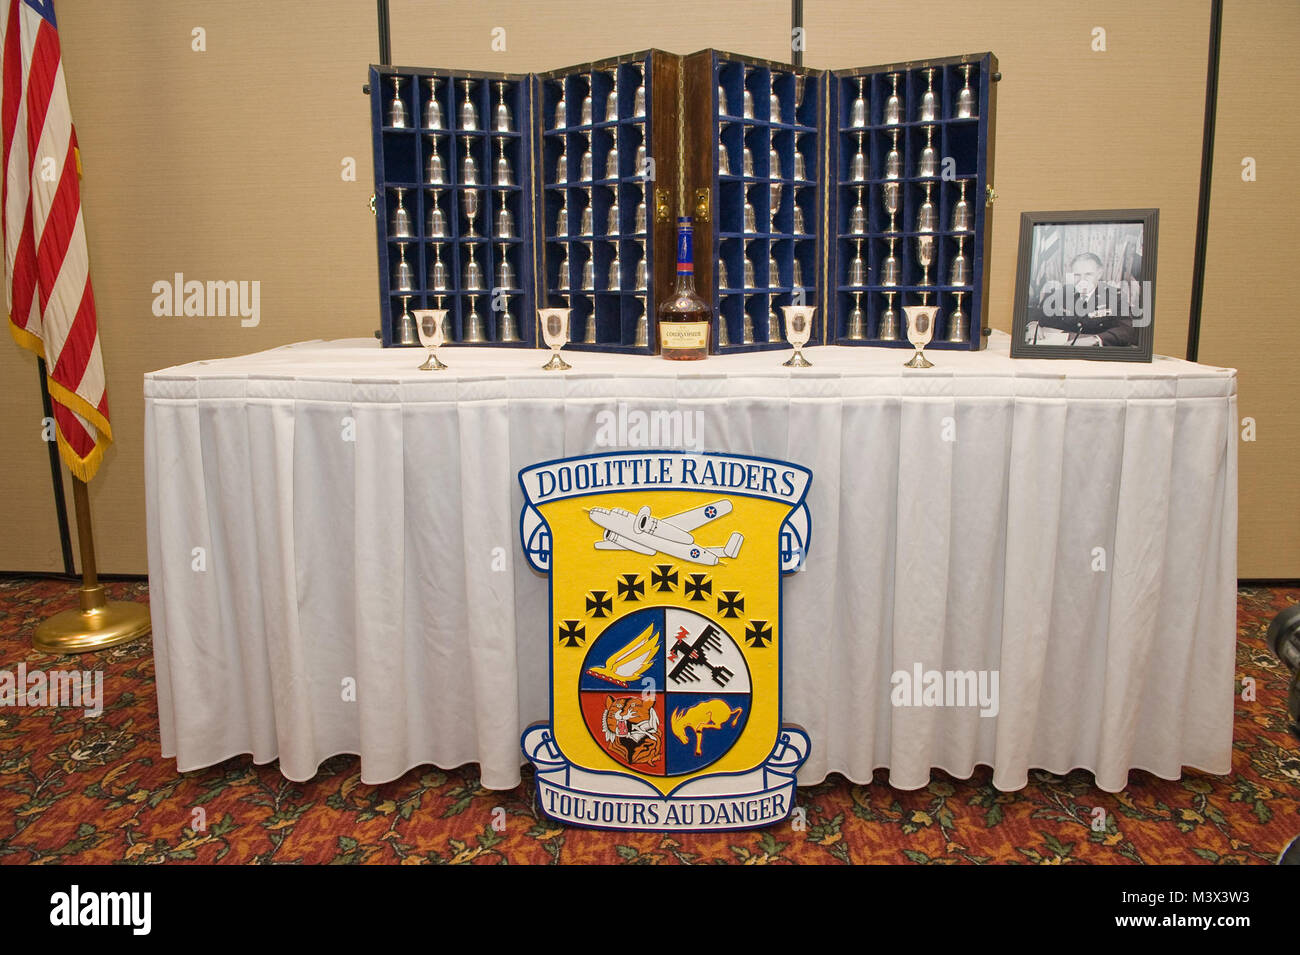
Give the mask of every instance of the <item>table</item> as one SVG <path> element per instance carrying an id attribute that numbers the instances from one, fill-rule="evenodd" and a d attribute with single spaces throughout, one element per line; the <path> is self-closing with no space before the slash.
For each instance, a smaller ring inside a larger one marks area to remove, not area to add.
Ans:
<path id="1" fill-rule="evenodd" d="M 329 755 L 359 753 L 363 782 L 388 782 L 416 765 L 480 763 L 483 786 L 504 790 L 519 784 L 521 730 L 548 715 L 547 582 L 527 566 L 518 540 L 521 467 L 618 443 L 601 411 L 677 411 L 700 428 L 682 443 L 794 461 L 811 468 L 812 543 L 804 571 L 785 580 L 784 720 L 804 726 L 813 744 L 798 781 L 812 785 L 833 771 L 864 783 L 882 766 L 897 789 L 924 787 L 934 767 L 963 778 L 985 763 L 1001 791 L 1024 787 L 1029 769 L 1091 769 L 1100 789 L 1120 791 L 1133 767 L 1174 779 L 1188 766 L 1219 775 L 1230 771 L 1233 708 L 1237 472 L 1235 372 L 1158 356 L 1152 364 L 1010 359 L 1008 336 L 995 332 L 985 352 L 935 352 L 933 370 L 905 370 L 900 349 L 809 348 L 812 369 L 783 369 L 784 353 L 754 353 L 680 364 L 651 357 L 572 353 L 569 373 L 542 373 L 543 351 L 447 347 L 447 372 L 417 372 L 423 350 L 382 349 L 372 340 L 300 343 L 242 357 L 182 365 L 145 375 L 148 556 L 162 749 L 185 772 L 248 752 L 295 780 L 309 779 Z M 970 707 L 892 706 L 890 692 L 917 669 L 998 671 L 997 715 Z"/>

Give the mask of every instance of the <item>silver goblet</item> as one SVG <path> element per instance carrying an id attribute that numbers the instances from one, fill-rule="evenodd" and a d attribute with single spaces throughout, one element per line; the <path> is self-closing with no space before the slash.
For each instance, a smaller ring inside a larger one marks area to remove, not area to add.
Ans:
<path id="1" fill-rule="evenodd" d="M 646 300 L 644 296 L 637 296 L 635 300 L 637 311 L 634 335 L 634 347 L 644 348 L 648 347 L 648 321 L 646 309 Z"/>
<path id="2" fill-rule="evenodd" d="M 888 240 L 889 246 L 888 254 L 882 263 L 881 272 L 881 286 L 897 286 L 900 281 L 901 265 L 895 254 L 895 237 L 891 235 Z"/>
<path id="3" fill-rule="evenodd" d="M 963 85 L 958 94 L 957 99 L 956 114 L 958 118 L 970 118 L 974 112 L 974 93 L 970 86 L 970 72 L 971 68 L 969 64 L 964 64 L 962 68 L 963 74 Z"/>
<path id="4" fill-rule="evenodd" d="M 496 289 L 512 290 L 517 288 L 514 270 L 509 258 L 507 244 L 501 243 L 496 278 Z"/>
<path id="5" fill-rule="evenodd" d="M 552 351 L 552 358 L 542 366 L 543 370 L 566 370 L 573 367 L 560 357 L 560 351 L 568 340 L 568 328 L 571 308 L 547 308 L 538 310 L 539 320 L 544 342 Z"/>
<path id="6" fill-rule="evenodd" d="M 397 321 L 396 336 L 397 344 L 405 346 L 414 345 L 417 340 L 417 333 L 415 321 L 409 309 L 410 295 L 405 295 L 401 297 L 402 304 L 402 311 Z"/>
<path id="7" fill-rule="evenodd" d="M 961 287 L 970 283 L 970 273 L 968 260 L 964 252 L 964 236 L 959 236 L 958 241 L 958 251 L 951 264 L 949 285 Z"/>
<path id="8" fill-rule="evenodd" d="M 484 322 L 478 311 L 478 296 L 470 296 L 470 313 L 466 320 L 465 327 L 464 341 L 468 343 L 481 343 L 487 340 Z"/>
<path id="9" fill-rule="evenodd" d="M 952 231 L 961 232 L 972 231 L 972 217 L 970 205 L 965 196 L 967 182 L 963 179 L 960 183 L 960 196 L 953 209 Z"/>
<path id="10" fill-rule="evenodd" d="M 934 177 L 937 173 L 938 155 L 932 143 L 934 126 L 926 126 L 926 144 L 922 149 L 918 165 L 918 177 L 925 178 Z"/>
<path id="11" fill-rule="evenodd" d="M 901 123 L 902 111 L 902 101 L 898 94 L 898 74 L 890 74 L 891 91 L 884 108 L 884 124 L 889 125 L 896 125 Z"/>
<path id="12" fill-rule="evenodd" d="M 396 203 L 391 222 L 391 235 L 400 238 L 410 238 L 412 234 L 410 217 L 404 203 L 406 188 L 396 187 L 394 191 L 396 195 Z"/>
<path id="13" fill-rule="evenodd" d="M 933 363 L 926 358 L 923 352 L 924 347 L 930 342 L 933 336 L 938 306 L 928 305 L 905 306 L 904 311 L 907 317 L 907 338 L 917 351 L 909 361 L 904 363 L 904 367 L 925 369 L 933 367 Z"/>
<path id="14" fill-rule="evenodd" d="M 896 214 L 901 204 L 901 183 L 892 181 L 881 183 L 882 205 L 889 216 L 889 225 L 888 232 L 896 232 Z"/>
<path id="15" fill-rule="evenodd" d="M 608 283 L 608 291 L 621 291 L 622 279 L 622 270 L 619 245 L 615 242 L 613 257 L 610 264 Z"/>
<path id="16" fill-rule="evenodd" d="M 857 201 L 850 214 L 849 230 L 850 234 L 865 234 L 867 230 L 867 216 L 863 200 L 863 186 L 857 186 Z"/>
<path id="17" fill-rule="evenodd" d="M 559 88 L 554 116 L 553 129 L 564 129 L 567 125 L 566 91 L 564 81 L 560 80 L 558 84 Z"/>
<path id="18" fill-rule="evenodd" d="M 510 298 L 507 296 L 503 307 L 499 324 L 500 330 L 499 342 L 512 343 L 521 341 L 517 321 L 510 308 Z"/>
<path id="19" fill-rule="evenodd" d="M 899 341 L 900 334 L 898 313 L 893 304 L 894 292 L 886 292 L 887 307 L 881 314 L 877 338 L 882 341 Z"/>
<path id="20" fill-rule="evenodd" d="M 866 269 L 865 262 L 862 256 L 862 239 L 857 239 L 855 257 L 850 261 L 848 271 L 847 284 L 851 286 L 866 286 Z"/>
<path id="21" fill-rule="evenodd" d="M 892 143 L 891 148 L 886 157 L 884 171 L 884 178 L 891 180 L 901 178 L 902 166 L 902 158 L 898 146 L 898 130 L 893 130 L 892 135 Z"/>
<path id="22" fill-rule="evenodd" d="M 404 101 L 401 94 L 401 78 L 393 75 L 390 79 L 393 89 L 393 96 L 389 104 L 388 126 L 395 128 L 407 128 L 409 124 L 409 115 Z"/>
<path id="23" fill-rule="evenodd" d="M 429 190 L 429 223 L 428 234 L 430 238 L 446 238 L 448 234 L 446 216 L 441 204 L 441 194 L 435 190 Z"/>
<path id="24" fill-rule="evenodd" d="M 439 145 L 439 138 L 431 136 L 429 140 L 429 153 L 426 168 L 426 182 L 435 185 L 445 185 L 445 168 Z"/>
<path id="25" fill-rule="evenodd" d="M 561 257 L 558 265 L 557 274 L 557 291 L 562 292 L 570 292 L 569 260 L 567 248 L 562 246 Z"/>
<path id="26" fill-rule="evenodd" d="M 558 237 L 567 237 L 569 234 L 569 215 L 567 201 L 567 192 L 562 194 L 561 199 L 561 204 L 557 212 L 555 234 Z"/>
<path id="27" fill-rule="evenodd" d="M 496 113 L 496 130 L 499 132 L 512 132 L 512 122 L 509 110 L 505 100 L 505 91 L 506 83 L 502 81 L 497 82 L 498 94 L 498 103 Z"/>
<path id="28" fill-rule="evenodd" d="M 850 127 L 867 127 L 867 106 L 864 93 L 865 77 L 858 77 L 857 95 L 852 104 L 850 122 Z"/>
<path id="29" fill-rule="evenodd" d="M 567 137 L 561 137 L 561 149 L 557 159 L 555 170 L 555 183 L 562 184 L 568 181 L 568 173 Z"/>
<path id="30" fill-rule="evenodd" d="M 640 257 L 637 262 L 634 280 L 635 289 L 638 291 L 648 291 L 648 264 L 645 249 L 645 244 L 641 243 Z"/>
<path id="31" fill-rule="evenodd" d="M 469 258 L 464 270 L 464 290 L 477 291 L 484 289 L 482 269 L 477 260 L 477 244 L 469 244 L 468 249 Z"/>
<path id="32" fill-rule="evenodd" d="M 922 96 L 920 108 L 920 121 L 925 122 L 935 122 L 937 115 L 937 99 L 933 89 L 933 79 L 934 69 L 926 69 L 927 88 Z"/>
<path id="33" fill-rule="evenodd" d="M 406 258 L 407 242 L 398 242 L 399 260 L 396 266 L 394 287 L 399 291 L 414 291 L 414 286 L 412 269 Z"/>
<path id="34" fill-rule="evenodd" d="M 580 125 L 591 125 L 593 122 L 593 114 L 594 72 L 588 79 L 587 90 L 581 105 L 580 114 Z"/>
<path id="35" fill-rule="evenodd" d="M 447 309 L 419 309 L 414 314 L 414 321 L 420 344 L 428 350 L 425 362 L 419 366 L 417 370 L 428 371 L 445 370 L 448 366 L 437 357 L 436 351 L 444 342 L 446 337 L 444 330 L 447 313 Z"/>
<path id="36" fill-rule="evenodd" d="M 470 188 L 462 191 L 462 206 L 467 222 L 468 228 L 465 234 L 466 238 L 477 238 L 475 222 L 480 208 L 480 199 L 479 190 Z"/>
<path id="37" fill-rule="evenodd" d="M 515 185 L 513 178 L 511 166 L 505 155 L 505 145 L 506 141 L 504 137 L 497 139 L 498 147 L 498 157 L 496 163 L 495 186 L 511 186 Z"/>
<path id="38" fill-rule="evenodd" d="M 434 253 L 434 261 L 430 264 L 429 277 L 430 288 L 436 291 L 448 291 L 448 275 L 446 266 L 442 260 L 441 253 L 441 245 L 435 243 L 433 247 Z"/>
<path id="39" fill-rule="evenodd" d="M 969 343 L 967 328 L 967 318 L 962 307 L 963 292 L 956 292 L 955 297 L 957 302 L 955 310 L 949 314 L 947 342 L 957 344 Z"/>
<path id="40" fill-rule="evenodd" d="M 633 118 L 644 118 L 646 114 L 646 92 L 643 74 L 639 69 L 637 73 L 638 80 L 638 84 L 635 90 L 633 99 L 632 114 Z"/>
<path id="41" fill-rule="evenodd" d="M 464 98 L 460 110 L 460 130 L 473 131 L 479 128 L 478 111 L 470 96 L 471 86 L 471 81 L 466 78 L 463 82 Z"/>
<path id="42" fill-rule="evenodd" d="M 865 181 L 867 178 L 867 163 L 863 143 L 863 133 L 859 132 L 857 135 L 858 141 L 858 149 L 856 154 L 852 157 L 851 168 L 849 179 L 852 181 Z"/>
<path id="43" fill-rule="evenodd" d="M 806 345 L 811 335 L 815 307 L 803 305 L 786 305 L 781 307 L 785 317 L 785 326 L 786 338 L 795 348 L 794 354 L 782 364 L 787 367 L 810 367 L 811 363 L 802 355 L 802 347 Z"/>
<path id="44" fill-rule="evenodd" d="M 506 204 L 506 193 L 501 193 L 501 205 L 496 217 L 494 233 L 497 238 L 515 238 L 515 226 L 513 214 Z"/>
<path id="45" fill-rule="evenodd" d="M 854 292 L 854 306 L 850 313 L 848 320 L 846 337 L 851 340 L 864 340 L 866 336 L 866 327 L 864 314 L 860 306 L 861 292 Z"/>
<path id="46" fill-rule="evenodd" d="M 427 84 L 428 97 L 426 106 L 424 126 L 428 129 L 435 130 L 442 130 L 444 126 L 443 112 L 440 98 L 439 77 L 430 77 Z"/>

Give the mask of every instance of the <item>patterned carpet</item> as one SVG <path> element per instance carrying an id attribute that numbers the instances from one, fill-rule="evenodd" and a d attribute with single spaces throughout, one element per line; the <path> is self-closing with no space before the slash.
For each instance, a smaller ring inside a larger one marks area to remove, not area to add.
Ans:
<path id="1" fill-rule="evenodd" d="M 1026 788 L 1013 794 L 993 790 L 986 767 L 965 781 L 937 773 L 926 789 L 900 793 L 883 784 L 883 769 L 872 786 L 855 785 L 838 776 L 798 792 L 808 825 L 798 832 L 788 821 L 764 830 L 727 834 L 613 834 L 569 829 L 535 818 L 530 807 L 530 777 L 514 792 L 481 789 L 474 764 L 446 771 L 426 766 L 380 787 L 361 784 L 355 756 L 334 757 L 310 783 L 294 783 L 242 756 L 208 769 L 180 775 L 160 753 L 151 645 L 147 639 L 80 660 L 105 671 L 104 714 L 96 720 L 66 709 L 0 707 L 0 863 L 219 863 L 986 863 L 1271 863 L 1300 828 L 1300 744 L 1285 730 L 1284 705 L 1288 674 L 1267 651 L 1263 634 L 1276 611 L 1300 601 L 1300 588 L 1246 588 L 1239 592 L 1237 677 L 1255 677 L 1258 699 L 1236 704 L 1233 774 L 1222 778 L 1191 771 L 1171 782 L 1134 770 L 1128 790 L 1114 795 L 1098 791 L 1086 770 L 1060 776 L 1034 771 Z M 61 663 L 30 648 L 31 631 L 42 618 L 76 604 L 75 589 L 63 580 L 0 578 L 0 669 L 57 668 Z M 147 600 L 147 584 L 109 583 L 110 598 Z M 1092 828 L 1097 806 L 1105 811 L 1105 831 Z"/>

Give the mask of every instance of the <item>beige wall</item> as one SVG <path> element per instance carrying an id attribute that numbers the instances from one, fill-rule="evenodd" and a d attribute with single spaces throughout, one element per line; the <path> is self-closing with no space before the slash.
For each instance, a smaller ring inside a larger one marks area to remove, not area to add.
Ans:
<path id="1" fill-rule="evenodd" d="M 58 0 L 67 77 L 85 163 L 84 200 L 116 441 L 92 490 L 101 568 L 110 572 L 145 572 L 141 374 L 184 361 L 245 353 L 301 339 L 368 336 L 378 324 L 368 106 L 360 91 L 368 64 L 376 60 L 375 5 L 367 0 L 317 2 Z M 1007 0 L 979 3 L 806 0 L 806 64 L 825 69 L 992 49 L 1000 58 L 991 325 L 1009 329 L 1019 212 L 1028 209 L 1155 206 L 1161 209 L 1156 351 L 1184 353 L 1199 169 L 1209 2 L 1092 0 L 1088 4 Z M 686 53 L 709 46 L 774 59 L 789 59 L 789 5 L 785 0 L 636 2 L 438 3 L 392 0 L 393 62 L 403 65 L 519 71 L 549 69 L 648 47 Z M 29 358 L 8 344 L 0 349 L 0 369 L 9 385 L 0 398 L 0 446 L 16 449 L 0 466 L 0 569 L 58 569 L 57 545 Z M 1290 0 L 1275 1 L 1269 34 L 1256 36 L 1244 0 L 1229 0 L 1229 27 L 1238 30 L 1237 73 L 1225 57 L 1223 104 L 1252 90 L 1261 110 L 1285 101 L 1280 51 L 1266 80 L 1249 43 L 1284 50 L 1300 39 Z M 177 272 L 191 278 L 261 281 L 261 324 L 243 329 L 237 319 L 154 318 L 151 285 Z M 1295 488 L 1249 461 L 1297 435 L 1295 418 L 1276 410 L 1242 463 L 1243 554 L 1265 529 L 1247 523 L 1248 475 L 1258 475 L 1267 494 Z M 1231 277 L 1246 254 L 1216 203 L 1211 254 Z M 1206 361 L 1234 363 L 1208 347 L 1231 298 L 1223 279 L 1206 323 Z M 1294 546 L 1254 568 L 1255 574 L 1300 575 Z M 1284 144 L 1262 141 L 1251 149 L 1272 156 L 1273 190 L 1283 190 Z M 1221 143 L 1216 195 L 1232 186 Z M 1106 29 L 1107 52 L 1093 52 L 1091 30 Z M 506 51 L 491 50 L 493 27 L 505 27 Z M 345 156 L 356 160 L 356 182 L 340 177 Z M 1259 230 L 1258 219 L 1242 214 L 1232 229 Z M 195 28 L 206 30 L 206 52 L 191 50 Z M 1256 183 L 1256 201 L 1267 209 L 1270 196 Z M 1286 241 L 1281 225 L 1271 233 L 1274 246 Z"/>
<path id="2" fill-rule="evenodd" d="M 1255 578 L 1300 577 L 1300 393 L 1300 327 L 1294 283 L 1297 240 L 1294 225 L 1300 221 L 1300 186 L 1297 182 L 1300 128 L 1285 105 L 1289 90 L 1300 89 L 1300 62 L 1295 53 L 1300 36 L 1300 3 L 1271 0 L 1230 0 L 1225 4 L 1200 361 L 1239 368 L 1239 416 L 1255 420 L 1256 441 L 1239 441 L 1239 576 Z M 1244 158 L 1256 160 L 1256 181 L 1242 181 Z"/>

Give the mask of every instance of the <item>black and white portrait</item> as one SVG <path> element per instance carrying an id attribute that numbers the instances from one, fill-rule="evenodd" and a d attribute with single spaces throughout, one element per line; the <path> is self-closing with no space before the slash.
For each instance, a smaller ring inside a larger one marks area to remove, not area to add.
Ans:
<path id="1" fill-rule="evenodd" d="M 1139 210 L 1139 216 L 1125 220 L 1119 213 L 1058 214 L 1057 218 L 1083 217 L 1084 221 L 1049 221 L 1045 214 L 1025 213 L 1034 219 L 1022 225 L 1016 313 L 1013 329 L 1013 357 L 1087 357 L 1148 360 L 1154 294 L 1154 210 Z M 1152 222 L 1145 221 L 1145 212 L 1151 212 Z"/>

